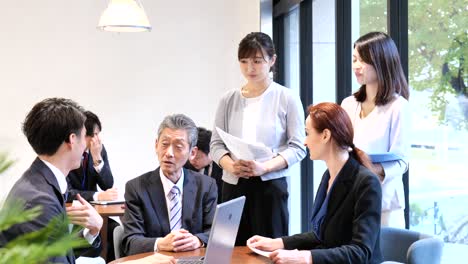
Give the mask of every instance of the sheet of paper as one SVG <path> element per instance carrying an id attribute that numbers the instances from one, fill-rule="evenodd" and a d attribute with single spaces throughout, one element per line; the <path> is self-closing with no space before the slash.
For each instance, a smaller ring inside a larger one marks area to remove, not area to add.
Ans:
<path id="1" fill-rule="evenodd" d="M 271 252 L 269 251 L 265 251 L 255 248 L 251 246 L 249 245 L 251 244 L 247 244 L 247 245 L 249 248 L 249 249 L 258 254 L 262 256 L 269 257 L 269 256 Z"/>
<path id="2" fill-rule="evenodd" d="M 241 139 L 232 135 L 227 133 L 218 127 L 216 127 L 217 132 L 230 152 L 238 159 L 251 160 L 264 161 L 272 159 L 275 155 L 270 148 L 267 147 L 262 144 L 254 144 L 248 143 Z"/>
<path id="3" fill-rule="evenodd" d="M 102 201 L 93 201 L 89 202 L 92 204 L 99 205 L 103 205 L 118 204 L 122 204 L 126 202 L 123 200 L 104 200 Z"/>

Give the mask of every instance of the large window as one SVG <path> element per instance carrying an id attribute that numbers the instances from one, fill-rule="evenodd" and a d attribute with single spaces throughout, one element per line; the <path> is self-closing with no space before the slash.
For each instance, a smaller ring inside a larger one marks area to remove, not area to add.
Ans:
<path id="1" fill-rule="evenodd" d="M 285 86 L 291 89 L 298 94 L 300 93 L 300 87 L 299 42 L 299 6 L 297 5 L 284 15 L 284 80 Z M 291 173 L 292 177 L 287 177 L 290 194 L 289 204 L 290 220 L 289 234 L 301 233 L 301 214 L 300 207 L 295 205 L 300 204 L 300 187 L 301 189 L 300 180 L 300 164 L 296 164 L 291 167 Z"/>
<path id="2" fill-rule="evenodd" d="M 447 242 L 468 244 L 468 165 L 468 111 L 467 68 L 466 59 L 468 59 L 466 1 L 454 1 L 410 0 L 408 6 L 409 81 L 411 89 L 410 102 L 412 109 L 412 135 L 410 187 L 410 217 L 411 228 L 432 234 L 437 234 Z"/>
<path id="3" fill-rule="evenodd" d="M 466 2 L 453 0 L 449 1 L 411 0 L 408 3 L 408 52 L 410 96 L 410 105 L 412 109 L 412 129 L 410 163 L 410 228 L 426 233 L 438 235 L 447 242 L 468 244 L 468 211 L 465 206 L 468 201 L 468 168 L 467 164 L 468 150 L 468 94 L 467 83 L 468 79 L 466 61 L 468 55 L 466 26 L 468 21 L 466 14 Z M 359 35 L 375 30 L 386 31 L 387 1 L 359 0 Z M 357 7 L 357 1 L 353 1 L 353 7 Z"/>

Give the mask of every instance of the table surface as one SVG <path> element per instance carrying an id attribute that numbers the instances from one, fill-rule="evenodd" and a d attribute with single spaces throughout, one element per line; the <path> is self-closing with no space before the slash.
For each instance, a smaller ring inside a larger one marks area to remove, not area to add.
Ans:
<path id="1" fill-rule="evenodd" d="M 120 203 L 122 204 L 99 205 L 93 205 L 96 210 L 101 216 L 103 219 L 103 225 L 100 232 L 102 245 L 101 256 L 107 263 L 107 244 L 109 238 L 109 234 L 107 233 L 107 229 L 109 218 L 109 217 L 114 216 L 123 216 L 125 211 L 124 207 L 124 203 Z"/>
<path id="2" fill-rule="evenodd" d="M 107 229 L 108 221 L 109 217 L 114 216 L 118 217 L 123 216 L 125 211 L 124 204 L 125 203 L 118 203 L 120 204 L 98 205 L 93 205 L 93 206 L 103 219 L 103 225 L 100 232 L 102 247 L 101 253 L 101 257 L 105 260 L 106 260 L 107 252 L 107 248 L 108 236 Z M 66 206 L 70 206 L 73 204 L 71 203 L 66 203 Z"/>
<path id="3" fill-rule="evenodd" d="M 124 203 L 122 203 L 120 204 L 100 205 L 94 205 L 94 207 L 99 214 L 103 217 L 116 216 L 123 216 L 125 211 L 124 207 L 123 209 Z"/>
<path id="4" fill-rule="evenodd" d="M 256 264 L 271 263 L 268 258 L 253 253 L 248 247 L 242 246 L 240 247 L 236 247 L 234 248 L 230 264 Z M 174 256 L 175 258 L 193 256 L 203 256 L 205 253 L 205 248 L 201 248 L 203 249 L 198 249 L 193 251 L 181 252 L 177 253 L 173 252 L 159 252 L 163 254 Z M 144 253 L 130 256 L 118 259 L 109 263 L 110 264 L 124 263 L 126 261 L 139 259 L 153 254 L 152 251 L 148 253 Z"/>

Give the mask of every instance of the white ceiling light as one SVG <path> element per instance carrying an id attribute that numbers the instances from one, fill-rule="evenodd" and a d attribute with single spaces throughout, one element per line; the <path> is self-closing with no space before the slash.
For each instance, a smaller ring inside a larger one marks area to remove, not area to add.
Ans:
<path id="1" fill-rule="evenodd" d="M 103 12 L 100 18 L 97 28 L 105 31 L 120 32 L 142 32 L 151 30 L 151 26 L 141 3 L 139 0 L 110 0 L 107 8 Z"/>

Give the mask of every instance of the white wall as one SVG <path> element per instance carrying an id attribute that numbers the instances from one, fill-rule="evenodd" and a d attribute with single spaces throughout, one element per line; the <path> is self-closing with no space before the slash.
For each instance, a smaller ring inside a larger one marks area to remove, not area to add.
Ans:
<path id="1" fill-rule="evenodd" d="M 82 0 L 78 1 L 50 0 L 33 1 L 23 0 L 8 1 L 0 0 L 0 151 L 8 151 L 17 162 L 6 174 L 1 176 L 0 201 L 36 156 L 19 129 L 25 116 L 35 103 L 47 97 L 64 97 L 73 99 L 99 116 L 103 124 L 103 141 L 106 146 L 117 187 L 123 192 L 125 182 L 157 166 L 154 144 L 157 126 L 165 115 L 178 112 L 187 114 L 199 125 L 211 128 L 218 99 L 227 89 L 238 88 L 243 81 L 237 62 L 237 46 L 242 37 L 250 32 L 259 30 L 259 0 L 190 0 L 168 1 L 142 0 L 153 29 L 151 33 L 133 33 L 121 34 L 97 31 L 96 26 L 100 15 L 107 4 L 107 0 Z"/>

